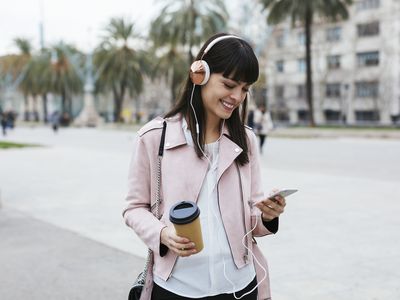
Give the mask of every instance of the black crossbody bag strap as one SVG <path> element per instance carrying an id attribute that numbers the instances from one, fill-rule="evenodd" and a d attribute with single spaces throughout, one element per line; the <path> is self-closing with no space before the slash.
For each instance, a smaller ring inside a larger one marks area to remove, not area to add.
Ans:
<path id="1" fill-rule="evenodd" d="M 157 182 L 156 199 L 156 203 L 150 208 L 152 212 L 157 219 L 160 219 L 160 214 L 159 209 L 161 201 L 160 197 L 161 183 L 161 163 L 164 152 L 164 147 L 167 123 L 164 119 L 163 126 L 158 153 L 157 162 Z M 153 252 L 149 247 L 147 257 L 143 272 L 141 272 L 135 281 L 129 293 L 128 300 L 139 300 L 143 288 L 145 284 L 148 273 L 151 268 L 153 261 Z M 154 213 L 153 211 L 153 207 L 154 206 Z"/>

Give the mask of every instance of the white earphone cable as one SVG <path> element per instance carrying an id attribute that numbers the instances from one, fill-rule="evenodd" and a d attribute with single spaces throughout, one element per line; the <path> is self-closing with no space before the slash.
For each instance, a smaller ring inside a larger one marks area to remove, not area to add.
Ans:
<path id="1" fill-rule="evenodd" d="M 248 248 L 245 243 L 245 239 L 257 226 L 257 216 L 255 219 L 255 224 L 253 228 L 243 236 L 242 240 L 242 244 L 251 254 L 256 263 L 259 265 L 262 270 L 263 270 L 264 274 L 263 278 L 259 281 L 255 287 L 249 291 L 245 293 L 239 297 L 236 296 L 235 292 L 233 292 L 234 297 L 239 300 L 240 299 L 247 295 L 252 293 L 253 291 L 257 289 L 260 284 L 267 278 L 267 271 L 258 260 L 254 254 L 253 251 Z"/>

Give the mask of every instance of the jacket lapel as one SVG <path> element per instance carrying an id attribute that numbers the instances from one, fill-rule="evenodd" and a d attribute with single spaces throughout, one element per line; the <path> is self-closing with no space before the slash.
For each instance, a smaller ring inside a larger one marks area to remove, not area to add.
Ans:
<path id="1" fill-rule="evenodd" d="M 220 140 L 219 159 L 217 182 L 218 182 L 221 176 L 240 154 L 240 153 L 244 150 L 240 147 L 229 138 L 227 133 L 227 129 L 224 126 L 223 133 L 223 134 Z"/>
<path id="2" fill-rule="evenodd" d="M 208 169 L 208 164 L 206 158 L 199 158 L 193 148 L 194 147 L 188 145 L 183 131 L 181 118 L 174 117 L 166 120 L 168 121 L 165 144 L 165 148 L 167 151 L 166 155 L 169 157 L 169 162 L 165 161 L 172 173 L 174 178 L 181 178 L 181 183 L 189 194 L 184 196 L 196 202 Z M 168 154 L 171 151 L 175 154 L 170 156 Z"/>

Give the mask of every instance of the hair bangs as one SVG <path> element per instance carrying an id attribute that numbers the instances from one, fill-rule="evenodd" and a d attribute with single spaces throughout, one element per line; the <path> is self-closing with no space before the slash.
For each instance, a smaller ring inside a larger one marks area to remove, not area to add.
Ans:
<path id="1" fill-rule="evenodd" d="M 230 58 L 228 63 L 227 61 L 226 67 L 223 73 L 223 76 L 234 80 L 239 82 L 244 82 L 250 84 L 252 84 L 258 80 L 259 74 L 259 67 L 257 59 L 253 53 L 248 54 L 244 47 L 240 47 L 238 51 L 232 53 Z"/>
<path id="2" fill-rule="evenodd" d="M 222 73 L 223 76 L 237 81 L 245 82 L 249 84 L 252 84 L 258 80 L 259 74 L 259 66 L 258 61 L 250 45 L 246 41 L 239 39 L 227 39 L 214 45 L 204 57 L 204 58 L 209 64 L 211 73 Z"/>

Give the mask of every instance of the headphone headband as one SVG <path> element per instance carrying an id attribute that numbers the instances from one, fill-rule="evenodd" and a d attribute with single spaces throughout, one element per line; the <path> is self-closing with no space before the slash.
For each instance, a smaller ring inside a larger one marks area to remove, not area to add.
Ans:
<path id="1" fill-rule="evenodd" d="M 210 42 L 210 43 L 205 49 L 202 56 L 203 56 L 217 43 L 222 40 L 228 39 L 229 38 L 233 38 L 240 39 L 242 38 L 232 35 L 223 35 L 225 36 L 221 36 L 217 38 Z"/>

